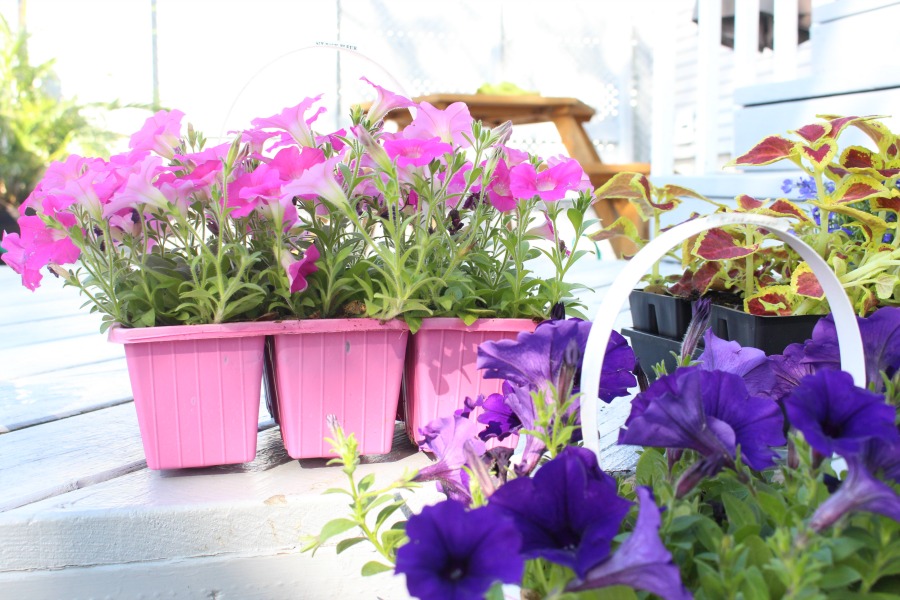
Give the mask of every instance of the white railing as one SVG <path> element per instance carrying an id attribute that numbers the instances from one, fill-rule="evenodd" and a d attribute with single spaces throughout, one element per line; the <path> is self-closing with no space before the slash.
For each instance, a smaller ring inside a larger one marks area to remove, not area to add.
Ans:
<path id="1" fill-rule="evenodd" d="M 694 121 L 694 175 L 702 175 L 718 172 L 720 163 L 719 148 L 720 129 L 718 116 L 731 100 L 722 98 L 722 88 L 727 65 L 721 59 L 722 0 L 698 0 L 697 7 L 696 115 Z M 795 79 L 798 66 L 798 0 L 774 0 L 774 12 L 772 74 L 763 82 L 758 79 L 760 55 L 758 51 L 760 0 L 735 0 L 734 46 L 732 75 L 735 87 Z M 670 91 L 676 89 L 676 42 L 672 25 L 661 29 L 655 39 L 653 85 L 654 89 L 651 161 L 653 176 L 673 175 L 675 162 L 673 150 L 675 137 L 674 96 Z"/>

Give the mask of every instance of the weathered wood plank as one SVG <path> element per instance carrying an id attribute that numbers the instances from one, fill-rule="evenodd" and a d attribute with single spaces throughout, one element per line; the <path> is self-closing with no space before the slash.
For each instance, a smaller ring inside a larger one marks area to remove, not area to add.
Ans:
<path id="1" fill-rule="evenodd" d="M 105 336 L 95 333 L 86 335 L 0 350 L 0 364 L 2 368 L 0 375 L 5 381 L 14 381 L 25 377 L 42 374 L 49 376 L 60 370 L 84 365 L 88 365 L 121 359 L 124 355 L 123 345 L 106 342 Z"/>
<path id="2" fill-rule="evenodd" d="M 218 468 L 153 472 L 145 469 L 111 480 L 0 514 L 0 527 L 4 532 L 4 544 L 0 546 L 0 572 L 192 558 L 214 555 L 278 552 L 294 548 L 303 534 L 315 534 L 328 520 L 343 515 L 346 499 L 321 493 L 329 488 L 346 486 L 346 476 L 340 468 L 325 467 L 326 459 L 289 461 L 280 447 L 279 432 L 274 429 L 261 433 L 259 457 L 252 464 Z M 430 462 L 424 454 L 416 452 L 407 442 L 388 457 L 360 464 L 359 476 L 377 472 L 377 485 L 389 483 L 409 469 L 418 468 Z M 424 487 L 421 495 L 437 499 L 432 487 Z M 322 554 L 334 551 L 329 547 Z"/>
<path id="3" fill-rule="evenodd" d="M 99 334 L 101 322 L 100 315 L 81 312 L 54 317 L 38 319 L 0 325 L 0 350 L 24 346 L 42 342 L 52 341 L 92 334 Z"/>
<path id="4" fill-rule="evenodd" d="M 0 378 L 0 433 L 11 431 L 127 402 L 132 400 L 131 387 L 124 358 L 90 365 L 55 371 L 51 376 L 44 374 L 25 377 L 12 380 Z"/>
<path id="5" fill-rule="evenodd" d="M 92 600 L 98 598 L 114 598 L 118 600 L 144 600 L 148 598 L 185 598 L 259 600 L 342 600 L 359 598 L 401 600 L 411 598 L 406 591 L 404 577 L 386 573 L 364 578 L 359 575 L 362 564 L 379 558 L 375 552 L 360 544 L 337 556 L 332 548 L 325 548 L 312 557 L 308 554 L 301 555 L 295 546 L 280 551 L 255 555 L 215 554 L 187 560 L 182 559 L 82 568 L 66 568 L 59 570 L 32 570 L 0 573 L 0 586 L 5 597 L 33 600 Z M 81 540 L 66 540 L 71 545 Z M 259 526 L 268 528 L 263 521 Z"/>
<path id="6" fill-rule="evenodd" d="M 5 483 L 0 488 L 0 512 L 5 511 L 69 491 L 111 479 L 144 467 L 145 463 L 134 407 L 129 403 L 5 434 L 0 436 L 0 479 Z"/>

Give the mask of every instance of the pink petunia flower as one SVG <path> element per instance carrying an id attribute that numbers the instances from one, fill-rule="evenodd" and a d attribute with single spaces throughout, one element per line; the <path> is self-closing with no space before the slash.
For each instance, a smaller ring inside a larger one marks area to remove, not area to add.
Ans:
<path id="1" fill-rule="evenodd" d="M 460 147 L 470 147 L 471 145 L 463 134 L 471 137 L 473 120 L 465 103 L 459 102 L 453 103 L 444 110 L 438 109 L 425 101 L 417 106 L 418 110 L 416 117 L 402 132 L 403 136 L 408 139 L 430 139 L 437 136 L 442 142 L 451 143 Z"/>
<path id="2" fill-rule="evenodd" d="M 168 205 L 176 203 L 176 198 L 172 196 L 174 187 L 170 187 L 170 196 L 165 195 L 162 190 L 154 185 L 154 181 L 161 166 L 161 158 L 157 156 L 148 156 L 140 164 L 137 170 L 129 175 L 123 187 L 112 196 L 109 202 L 104 206 L 103 215 L 108 216 L 115 213 L 124 208 L 128 207 L 137 208 L 145 206 L 162 210 L 166 209 Z"/>
<path id="3" fill-rule="evenodd" d="M 173 158 L 176 148 L 180 143 L 181 120 L 184 116 L 183 112 L 176 110 L 170 111 L 160 111 L 146 120 L 141 130 L 131 136 L 128 146 L 134 150 L 141 151 L 149 150 L 169 159 Z"/>
<path id="4" fill-rule="evenodd" d="M 23 285 L 32 291 L 39 287 L 42 276 L 40 269 L 50 264 L 72 264 L 78 259 L 80 252 L 64 232 L 48 228 L 38 216 L 23 216 L 18 219 L 21 234 L 4 232 L 2 247 L 7 251 L 0 258 L 16 272 L 22 276 Z"/>
<path id="5" fill-rule="evenodd" d="M 315 262 L 319 259 L 320 255 L 314 243 L 308 247 L 302 259 L 298 261 L 289 253 L 283 253 L 282 259 L 282 263 L 287 272 L 291 284 L 290 289 L 290 293 L 298 293 L 306 290 L 308 285 L 306 277 L 318 270 Z"/>
<path id="6" fill-rule="evenodd" d="M 322 198 L 334 205 L 348 204 L 349 201 L 342 187 L 336 178 L 335 173 L 336 166 L 340 161 L 340 157 L 334 157 L 323 162 L 311 166 L 298 178 L 284 185 L 281 193 L 289 198 L 297 196 L 305 197 L 311 195 Z"/>
<path id="7" fill-rule="evenodd" d="M 282 130 L 288 133 L 300 146 L 316 147 L 316 140 L 310 128 L 311 124 L 327 109 L 321 107 L 310 117 L 306 119 L 306 112 L 317 102 L 321 99 L 322 95 L 311 98 L 307 98 L 296 106 L 285 108 L 281 113 L 265 118 L 258 118 L 251 121 L 252 125 L 259 128 L 270 128 Z"/>
<path id="8" fill-rule="evenodd" d="M 593 186 L 592 185 L 589 177 L 581 167 L 580 163 L 570 158 L 563 155 L 557 155 L 546 159 L 547 167 L 554 167 L 560 164 L 575 162 L 581 170 L 581 177 L 579 183 L 573 189 L 573 191 L 591 191 Z M 570 165 L 570 168 L 575 168 Z"/>
<path id="9" fill-rule="evenodd" d="M 583 171 L 577 161 L 572 159 L 539 172 L 529 163 L 522 163 L 510 169 L 510 190 L 513 196 L 520 199 L 528 199 L 538 195 L 543 201 L 554 201 L 564 198 L 567 191 L 576 189 L 581 183 Z"/>
<path id="10" fill-rule="evenodd" d="M 369 122 L 374 124 L 382 119 L 386 114 L 395 109 L 413 106 L 413 102 L 407 98 L 389 91 L 384 88 L 373 83 L 365 77 L 359 78 L 375 88 L 377 95 L 376 99 L 370 107 L 366 115 Z"/>
<path id="11" fill-rule="evenodd" d="M 413 166 L 422 167 L 427 165 L 436 158 L 453 151 L 453 147 L 447 143 L 442 142 L 438 136 L 428 139 L 396 139 L 385 141 L 384 148 L 390 158 L 396 162 L 398 166 L 403 167 Z"/>
<path id="12" fill-rule="evenodd" d="M 516 206 L 517 202 L 510 189 L 510 172 L 504 160 L 500 160 L 494 170 L 492 179 L 488 189 L 488 197 L 489 201 L 493 207 L 502 212 L 507 212 L 513 210 Z"/>

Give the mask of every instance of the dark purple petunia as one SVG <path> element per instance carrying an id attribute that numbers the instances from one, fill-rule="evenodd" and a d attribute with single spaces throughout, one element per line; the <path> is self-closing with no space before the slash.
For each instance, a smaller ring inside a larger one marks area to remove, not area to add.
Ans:
<path id="1" fill-rule="evenodd" d="M 477 436 L 479 427 L 474 421 L 462 416 L 454 416 L 434 420 L 419 432 L 424 438 L 418 443 L 423 449 L 436 455 L 437 461 L 419 470 L 414 481 L 437 481 L 441 489 L 448 497 L 462 501 L 471 500 L 468 483 L 468 475 L 462 467 L 466 465 L 471 455 L 479 457 L 485 453 L 485 445 Z"/>
<path id="2" fill-rule="evenodd" d="M 654 502 L 651 489 L 639 486 L 636 490 L 639 500 L 639 511 L 634 530 L 611 557 L 588 571 L 583 580 L 570 587 L 570 591 L 579 591 L 623 585 L 655 594 L 666 600 L 689 600 L 693 596 L 683 585 L 678 566 L 674 564 L 671 554 L 662 543 L 658 533 L 661 522 L 660 512 Z"/>
<path id="3" fill-rule="evenodd" d="M 505 381 L 501 393 L 491 394 L 480 403 L 483 411 L 477 418 L 479 423 L 487 426 L 478 436 L 485 441 L 492 438 L 502 440 L 522 429 L 523 423 L 521 418 L 506 399 L 507 395 L 515 393 L 513 387 Z"/>
<path id="4" fill-rule="evenodd" d="M 882 396 L 855 386 L 851 375 L 842 371 L 824 370 L 806 377 L 784 402 L 787 415 L 791 425 L 802 433 L 811 447 L 826 457 L 835 452 L 845 457 L 861 451 L 861 442 L 872 437 L 882 438 L 889 442 L 900 441 L 900 437 L 895 426 L 895 408 L 887 404 Z"/>
<path id="5" fill-rule="evenodd" d="M 742 347 L 736 342 L 723 340 L 714 335 L 711 330 L 707 330 L 704 336 L 704 351 L 698 361 L 701 368 L 708 370 L 717 370 L 735 374 L 741 376 L 749 393 L 753 395 L 760 395 L 769 396 L 775 384 L 775 374 L 772 369 L 771 363 L 763 351 L 752 347 Z"/>
<path id="6" fill-rule="evenodd" d="M 540 324 L 533 333 L 521 332 L 515 340 L 488 341 L 478 347 L 477 367 L 484 370 L 485 379 L 505 379 L 517 386 L 538 389 L 546 388 L 548 384 L 557 386 L 565 364 L 566 352 L 572 342 L 576 348 L 576 368 L 580 368 L 592 322 L 573 319 L 557 321 L 546 321 Z M 614 398 L 627 395 L 627 390 L 635 385 L 636 381 L 632 373 L 635 363 L 634 353 L 620 334 L 612 331 L 601 375 L 599 396 L 608 403 Z M 576 372 L 572 377 L 577 384 L 580 378 Z"/>
<path id="7" fill-rule="evenodd" d="M 876 391 L 883 391 L 882 370 L 891 378 L 900 367 L 900 307 L 882 307 L 867 318 L 858 317 L 857 322 L 861 333 L 866 361 L 866 379 L 868 384 L 874 384 Z M 802 358 L 793 350 L 792 361 L 798 362 L 811 372 L 817 372 L 825 369 L 840 370 L 839 348 L 833 315 L 829 315 L 819 320 L 813 331 L 812 338 L 802 345 Z"/>
<path id="8" fill-rule="evenodd" d="M 818 365 L 808 362 L 804 362 L 804 344 L 795 343 L 787 346 L 782 355 L 774 355 L 769 357 L 771 367 L 775 376 L 775 380 L 770 397 L 779 402 L 783 401 L 799 384 L 802 379 L 818 370 Z"/>
<path id="9" fill-rule="evenodd" d="M 741 376 L 720 371 L 707 371 L 696 366 L 677 369 L 674 374 L 662 377 L 634 399 L 631 412 L 619 437 L 619 442 L 624 444 L 695 450 L 704 457 L 697 468 L 705 476 L 717 473 L 722 467 L 732 465 L 735 458 L 736 448 L 740 446 L 743 461 L 751 467 L 758 470 L 772 466 L 775 452 L 770 448 L 785 445 L 782 414 L 778 405 L 770 399 L 762 396 L 750 396 Z"/>
<path id="10" fill-rule="evenodd" d="M 858 455 L 860 460 L 870 472 L 895 483 L 900 483 L 900 441 L 894 440 L 890 441 L 876 437 L 869 439 L 862 443 L 862 448 Z"/>
<path id="11" fill-rule="evenodd" d="M 610 550 L 611 543 L 631 504 L 617 495 L 617 484 L 614 478 L 604 473 L 599 467 L 594 452 L 570 445 L 555 458 L 542 466 L 532 478 L 524 477 L 512 480 L 499 488 L 490 498 L 490 505 L 501 509 L 513 518 L 522 536 L 522 555 L 528 559 L 541 557 L 572 569 L 582 577 L 589 568 L 606 558 Z"/>
<path id="12" fill-rule="evenodd" d="M 425 508 L 419 514 L 411 517 L 406 524 L 406 533 L 410 540 L 397 551 L 396 572 L 405 574 L 407 588 L 410 594 L 418 598 L 430 600 L 465 600 L 482 597 L 495 582 L 520 583 L 525 564 L 519 552 L 521 538 L 512 521 L 500 511 L 490 506 L 467 511 L 464 504 L 450 500 Z"/>
<path id="13" fill-rule="evenodd" d="M 837 522 L 842 516 L 858 512 L 867 512 L 879 514 L 900 522 L 900 496 L 889 486 L 875 478 L 859 457 L 854 455 L 847 458 L 848 470 L 845 480 L 837 491 L 817 508 L 810 522 L 811 527 L 816 531 L 822 531 Z M 895 465 L 899 459 L 895 455 L 892 460 Z M 895 451 L 899 446 L 894 446 Z"/>

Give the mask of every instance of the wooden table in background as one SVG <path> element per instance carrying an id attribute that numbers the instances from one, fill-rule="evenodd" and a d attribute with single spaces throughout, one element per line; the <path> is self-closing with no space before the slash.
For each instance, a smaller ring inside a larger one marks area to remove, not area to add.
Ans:
<path id="1" fill-rule="evenodd" d="M 596 189 L 619 172 L 635 172 L 649 174 L 649 163 L 604 164 L 583 126 L 595 115 L 594 109 L 576 98 L 548 97 L 533 95 L 452 94 L 438 93 L 412 98 L 415 103 L 427 102 L 441 110 L 456 102 L 464 102 L 468 107 L 472 117 L 492 127 L 511 121 L 514 126 L 550 122 L 554 123 L 570 156 L 579 161 Z M 594 209 L 604 226 L 609 225 L 620 216 L 626 215 L 635 223 L 639 231 L 646 235 L 647 224 L 642 221 L 634 208 L 625 199 L 611 203 L 595 202 Z M 612 245 L 618 257 L 635 252 L 635 247 L 631 242 L 622 238 L 612 239 Z M 412 118 L 408 109 L 392 111 L 386 118 L 398 123 L 401 129 L 410 123 Z"/>

